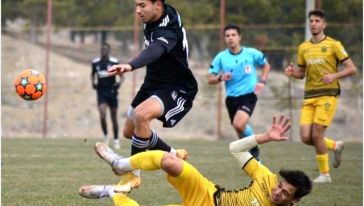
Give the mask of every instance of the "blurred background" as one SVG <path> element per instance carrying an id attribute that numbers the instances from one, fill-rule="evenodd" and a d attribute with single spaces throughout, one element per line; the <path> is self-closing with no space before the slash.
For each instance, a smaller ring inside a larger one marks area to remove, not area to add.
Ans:
<path id="1" fill-rule="evenodd" d="M 1 85 L 2 137 L 86 138 L 102 138 L 96 101 L 96 92 L 92 89 L 90 80 L 92 59 L 99 56 L 101 42 L 107 42 L 112 46 L 111 55 L 126 63 L 143 49 L 143 40 L 142 25 L 134 13 L 134 1 L 130 0 L 52 0 L 2 0 L 1 11 Z M 363 130 L 363 94 L 362 77 L 363 55 L 363 2 L 359 0 L 300 0 L 250 0 L 206 0 L 190 1 L 168 0 L 166 2 L 178 10 L 187 31 L 190 53 L 190 67 L 198 80 L 199 90 L 193 108 L 183 120 L 173 129 L 164 129 L 158 121 L 153 122 L 153 126 L 164 139 L 173 138 L 233 139 L 236 135 L 230 124 L 224 102 L 224 89 L 207 85 L 208 68 L 212 59 L 225 46 L 220 38 L 221 28 L 228 23 L 237 23 L 242 29 L 244 46 L 255 47 L 265 53 L 272 68 L 266 88 L 260 96 L 257 105 L 250 122 L 256 133 L 264 132 L 273 114 L 285 113 L 291 117 L 294 124 L 289 137 L 295 141 L 299 140 L 299 112 L 303 97 L 304 81 L 290 80 L 283 75 L 283 68 L 291 61 L 295 63 L 297 47 L 306 38 L 306 10 L 308 5 L 312 8 L 321 8 L 326 11 L 328 26 L 325 33 L 342 42 L 358 69 L 357 75 L 341 81 L 342 93 L 335 119 L 326 134 L 336 139 L 343 139 L 362 142 Z M 47 96 L 32 102 L 25 101 L 16 95 L 13 82 L 18 72 L 31 68 L 47 74 L 49 88 Z M 122 130 L 127 110 L 135 93 L 143 81 L 145 68 L 127 74 L 119 93 L 119 123 Z M 108 116 L 108 127 L 111 132 L 111 123 Z"/>

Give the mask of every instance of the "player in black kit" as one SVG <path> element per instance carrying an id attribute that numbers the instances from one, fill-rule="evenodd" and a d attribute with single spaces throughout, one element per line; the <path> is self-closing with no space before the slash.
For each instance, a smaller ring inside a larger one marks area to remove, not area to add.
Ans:
<path id="1" fill-rule="evenodd" d="M 118 101 L 117 97 L 119 89 L 123 79 L 123 75 L 120 75 L 120 78 L 115 78 L 118 76 L 109 76 L 107 71 L 110 67 L 119 63 L 117 59 L 113 57 L 109 56 L 110 52 L 110 45 L 104 42 L 101 47 L 101 56 L 94 59 L 93 58 L 92 65 L 91 80 L 93 89 L 97 90 L 97 100 L 98 108 L 100 116 L 101 127 L 104 135 L 104 143 L 108 145 L 108 136 L 106 116 L 107 107 L 109 106 L 111 119 L 112 120 L 114 140 L 113 145 L 115 149 L 119 149 L 120 147 L 118 136 L 119 129 L 118 126 L 117 115 Z"/>
<path id="2" fill-rule="evenodd" d="M 174 127 L 187 113 L 191 109 L 193 101 L 198 90 L 197 82 L 189 68 L 187 59 L 188 53 L 188 43 L 186 37 L 186 33 L 178 13 L 174 8 L 166 4 L 164 0 L 134 0 L 137 14 L 144 22 L 145 48 L 138 56 L 126 64 L 120 64 L 112 66 L 108 71 L 110 76 L 118 74 L 123 74 L 145 66 L 147 70 L 144 82 L 131 104 L 125 124 L 124 131 L 124 137 L 132 139 L 131 150 L 132 155 L 148 150 L 161 150 L 169 152 L 182 159 L 187 159 L 187 151 L 183 150 L 176 150 L 160 139 L 156 132 L 151 130 L 150 123 L 153 119 L 157 119 L 163 122 L 163 127 Z M 133 189 L 140 185 L 140 170 L 135 170 L 122 177 L 120 184 L 130 184 Z"/>

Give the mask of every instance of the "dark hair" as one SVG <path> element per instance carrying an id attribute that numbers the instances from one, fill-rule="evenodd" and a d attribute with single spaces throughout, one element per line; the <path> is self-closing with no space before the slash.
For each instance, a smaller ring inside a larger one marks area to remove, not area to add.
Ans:
<path id="1" fill-rule="evenodd" d="M 153 3 L 157 2 L 155 1 L 161 1 L 164 5 L 165 1 L 166 0 L 149 0 Z"/>
<path id="2" fill-rule="evenodd" d="M 325 14 L 324 10 L 320 9 L 317 9 L 309 11 L 308 17 L 311 17 L 312 15 L 322 17 L 320 18 L 325 19 Z"/>
<path id="3" fill-rule="evenodd" d="M 294 196 L 295 199 L 299 199 L 304 196 L 310 193 L 312 189 L 312 183 L 308 176 L 303 172 L 298 170 L 283 170 L 282 168 L 279 172 L 280 176 L 284 178 L 289 184 L 293 185 L 296 189 Z"/>
<path id="4" fill-rule="evenodd" d="M 240 27 L 238 25 L 230 23 L 231 24 L 226 25 L 224 29 L 224 34 L 226 31 L 227 30 L 233 29 L 237 31 L 240 36 L 241 30 L 240 32 Z"/>

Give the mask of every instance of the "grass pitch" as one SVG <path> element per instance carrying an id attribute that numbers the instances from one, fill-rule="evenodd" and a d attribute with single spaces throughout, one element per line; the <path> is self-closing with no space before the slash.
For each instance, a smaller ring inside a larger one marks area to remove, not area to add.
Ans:
<path id="1" fill-rule="evenodd" d="M 93 149 L 96 140 L 70 139 L 16 139 L 2 138 L 2 173 L 1 196 L 2 205 L 25 205 L 29 206 L 64 205 L 112 205 L 111 199 L 91 200 L 83 198 L 78 195 L 78 188 L 85 184 L 110 184 L 117 183 L 119 179 L 111 171 L 110 167 L 97 157 Z M 362 143 L 347 143 L 343 155 L 343 162 L 339 169 L 331 169 L 333 184 L 314 185 L 313 193 L 302 200 L 300 205 L 341 206 L 356 206 L 363 205 L 363 156 Z M 240 169 L 228 152 L 228 141 L 183 140 L 179 141 L 167 141 L 177 148 L 185 148 L 189 151 L 190 157 L 189 161 L 203 174 L 215 183 L 228 189 L 236 189 L 247 186 L 250 181 Z M 304 170 L 311 178 L 315 178 L 317 174 L 314 151 L 312 147 L 305 146 L 301 143 L 290 142 L 266 143 L 261 146 L 261 156 L 264 164 L 268 166 L 273 172 L 277 172 L 281 168 Z M 180 197 L 167 182 L 163 172 L 142 172 L 142 186 L 129 195 L 141 204 L 146 206 L 163 205 L 171 203 L 180 203 Z M 129 140 L 123 140 L 120 154 L 128 156 L 130 149 L 130 144 Z"/>

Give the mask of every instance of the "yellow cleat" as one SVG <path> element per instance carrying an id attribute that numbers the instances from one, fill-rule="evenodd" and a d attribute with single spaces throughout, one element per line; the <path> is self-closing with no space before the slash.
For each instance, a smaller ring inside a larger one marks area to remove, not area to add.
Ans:
<path id="1" fill-rule="evenodd" d="M 188 158 L 188 154 L 187 150 L 183 149 L 177 149 L 176 152 L 176 156 L 179 158 L 183 160 L 187 160 Z"/>
<path id="2" fill-rule="evenodd" d="M 137 176 L 135 175 L 131 172 L 126 172 L 128 173 L 122 174 L 120 182 L 116 185 L 121 186 L 123 186 L 120 188 L 132 188 L 129 190 L 137 188 L 140 186 L 141 182 L 140 176 Z M 118 192 L 117 188 L 116 187 L 115 192 Z M 122 191 L 120 192 L 124 192 L 126 191 Z"/>

